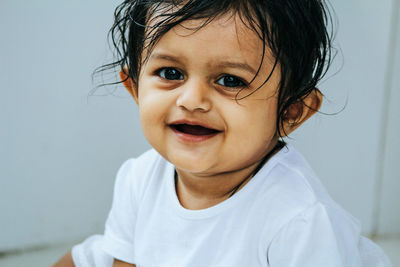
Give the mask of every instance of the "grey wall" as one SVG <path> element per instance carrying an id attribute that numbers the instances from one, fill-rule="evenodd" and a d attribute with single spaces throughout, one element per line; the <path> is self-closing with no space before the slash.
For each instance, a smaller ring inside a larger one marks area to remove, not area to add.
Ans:
<path id="1" fill-rule="evenodd" d="M 387 62 L 388 66 L 385 93 L 385 103 L 382 120 L 383 123 L 380 160 L 378 165 L 380 168 L 377 174 L 383 179 L 378 183 L 380 192 L 377 203 L 376 216 L 374 221 L 376 225 L 377 233 L 382 235 L 389 236 L 400 231 L 400 138 L 400 81 L 400 1 L 397 1 L 394 9 L 392 18 L 393 32 L 391 45 L 390 47 L 391 51 Z"/>
<path id="2" fill-rule="evenodd" d="M 112 11 L 117 4 L 110 1 L 60 1 L 40 0 L 28 2 L 3 0 L 0 5 L 0 210 L 0 251 L 4 251 L 81 239 L 89 234 L 102 231 L 105 218 L 110 207 L 113 182 L 118 167 L 127 157 L 137 156 L 149 147 L 141 133 L 136 106 L 120 86 L 96 91 L 107 96 L 87 96 L 93 87 L 90 76 L 93 69 L 111 57 L 107 49 L 105 37 L 112 20 Z M 330 113 L 340 110 L 347 101 L 344 111 L 335 116 L 317 115 L 293 135 L 291 140 L 305 155 L 335 199 L 362 222 L 364 234 L 375 232 L 388 235 L 400 233 L 400 214 L 398 206 L 400 202 L 399 155 L 400 144 L 398 140 L 400 87 L 400 25 L 395 31 L 394 7 L 399 8 L 398 1 L 353 0 L 349 1 L 332 1 L 340 23 L 337 38 L 344 56 L 339 56 L 328 78 L 319 86 L 326 96 L 322 111 Z M 333 74 L 343 63 L 343 67 L 337 75 Z M 116 96 L 108 95 L 114 88 Z"/>
<path id="3" fill-rule="evenodd" d="M 400 37 L 400 29 L 396 28 L 394 16 L 399 12 L 392 12 L 399 9 L 398 0 L 377 2 L 369 0 L 353 1 L 331 1 L 336 11 L 339 22 L 338 32 L 336 40 L 342 51 L 343 56 L 338 55 L 336 63 L 331 74 L 343 64 L 340 72 L 323 82 L 320 87 L 327 97 L 321 111 L 331 113 L 339 110 L 346 104 L 345 109 L 336 116 L 328 116 L 319 114 L 295 134 L 295 142 L 307 157 L 334 198 L 362 222 L 364 234 L 387 233 L 400 233 L 400 224 L 395 224 L 394 216 L 399 221 L 400 213 L 398 208 L 400 188 L 399 179 L 399 164 L 386 164 L 392 161 L 399 162 L 399 153 L 393 145 L 398 134 L 395 130 L 397 118 L 400 114 L 394 105 L 400 100 L 398 95 L 399 85 L 387 83 L 389 79 L 398 79 L 399 70 L 394 70 L 392 65 L 398 66 L 400 62 L 395 56 L 395 52 L 400 50 L 400 44 L 393 42 Z M 389 103 L 386 96 L 388 91 L 394 92 Z M 382 202 L 383 198 L 397 200 L 397 202 Z M 385 159 L 385 164 L 382 164 L 383 155 L 391 152 Z M 389 125 L 382 122 L 390 116 Z M 390 151 L 382 150 L 385 144 Z M 390 114 L 386 111 L 391 103 Z M 385 127 L 391 127 L 386 132 Z M 393 136 L 392 140 L 387 138 Z"/>
<path id="4" fill-rule="evenodd" d="M 1 89 L 0 110 L 0 251 L 77 239 L 92 233 L 101 231 L 111 202 L 112 188 L 116 171 L 125 159 L 138 155 L 149 147 L 141 134 L 135 103 L 122 88 L 118 87 L 115 96 L 87 96 L 93 87 L 90 76 L 93 69 L 106 61 L 108 48 L 105 41 L 108 29 L 112 22 L 112 13 L 116 3 L 112 1 L 10 1 L 1 1 L 0 26 L 1 35 L 0 52 L 0 83 Z M 95 93 L 107 95 L 107 90 L 100 89 Z M 115 89 L 111 86 L 108 91 Z"/>

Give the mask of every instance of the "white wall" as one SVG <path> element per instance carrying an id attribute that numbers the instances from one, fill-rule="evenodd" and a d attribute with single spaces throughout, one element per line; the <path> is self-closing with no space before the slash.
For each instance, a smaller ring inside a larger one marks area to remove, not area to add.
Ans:
<path id="1" fill-rule="evenodd" d="M 117 3 L 95 0 L 82 1 L 74 0 L 66 2 L 45 0 L 23 1 L 2 0 L 0 13 L 0 251 L 81 239 L 93 232 L 101 232 L 109 208 L 115 174 L 120 164 L 129 157 L 136 156 L 148 148 L 141 132 L 135 105 L 121 87 L 117 87 L 117 96 L 87 97 L 93 86 L 89 77 L 94 67 L 106 62 L 106 33 L 112 22 L 112 12 Z M 317 115 L 293 136 L 292 142 L 305 154 L 334 198 L 361 221 L 365 234 L 373 230 L 373 221 L 379 160 L 381 125 L 385 102 L 385 80 L 389 64 L 388 58 L 395 58 L 395 74 L 400 72 L 399 53 L 391 55 L 389 49 L 392 1 L 353 0 L 349 1 L 332 1 L 340 23 L 337 38 L 343 52 L 344 60 L 339 56 L 332 72 L 343 62 L 342 70 L 319 86 L 330 101 L 325 100 L 322 110 L 329 113 L 340 110 L 348 96 L 348 104 L 344 111 L 335 116 Z M 398 107 L 400 81 L 398 75 L 393 75 L 387 131 L 384 168 L 379 206 L 379 232 L 387 234 L 400 233 L 399 212 L 399 144 L 397 138 L 400 111 Z M 105 89 L 99 89 L 98 93 L 105 93 Z"/>
<path id="2" fill-rule="evenodd" d="M 102 231 L 105 218 L 111 203 L 112 188 L 116 171 L 122 162 L 129 157 L 137 156 L 148 147 L 141 133 L 135 104 L 120 86 L 116 93 L 125 97 L 104 96 L 88 97 L 89 92 L 93 87 L 90 76 L 93 69 L 106 61 L 106 34 L 112 22 L 112 13 L 117 3 L 110 1 L 45 1 L 2 1 L 0 10 L 0 83 L 1 89 L 0 110 L 0 251 L 68 240 L 78 239 L 91 233 Z M 100 89 L 97 94 L 107 93 Z"/>
<path id="3" fill-rule="evenodd" d="M 393 42 L 391 47 L 392 53 L 388 60 L 388 73 L 386 91 L 386 109 L 383 110 L 387 115 L 384 121 L 386 124 L 383 133 L 384 139 L 382 143 L 383 152 L 381 160 L 382 169 L 377 175 L 382 175 L 380 200 L 377 212 L 378 217 L 376 221 L 377 225 L 378 234 L 387 236 L 391 236 L 394 233 L 400 233 L 400 142 L 400 53 L 400 1 L 397 1 L 393 14 Z"/>
<path id="4" fill-rule="evenodd" d="M 322 109 L 323 112 L 332 113 L 341 109 L 347 103 L 345 109 L 337 115 L 329 116 L 319 114 L 308 123 L 308 127 L 304 127 L 297 132 L 295 136 L 295 142 L 305 154 L 334 198 L 356 217 L 361 221 L 364 234 L 371 234 L 374 229 L 374 212 L 378 168 L 380 148 L 382 144 L 380 137 L 382 130 L 381 122 L 383 115 L 384 96 L 388 67 L 388 59 L 394 56 L 389 54 L 389 49 L 392 8 L 394 1 L 353 0 L 351 1 L 331 1 L 336 12 L 339 22 L 338 34 L 336 39 L 342 50 L 343 58 L 338 55 L 336 65 L 344 64 L 340 72 L 326 80 L 320 87 L 326 96 Z M 391 229 L 400 232 L 400 225 L 393 225 Z M 394 203 L 387 208 L 394 213 Z M 335 72 L 339 67 L 335 65 L 331 72 Z"/>

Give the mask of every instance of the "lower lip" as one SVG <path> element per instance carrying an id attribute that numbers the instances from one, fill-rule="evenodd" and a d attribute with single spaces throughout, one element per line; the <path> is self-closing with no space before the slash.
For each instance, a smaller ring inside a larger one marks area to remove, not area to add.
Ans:
<path id="1" fill-rule="evenodd" d="M 205 135 L 194 135 L 181 132 L 171 127 L 170 127 L 174 133 L 178 136 L 179 139 L 185 142 L 189 142 L 194 143 L 201 142 L 210 139 L 220 133 L 218 132 L 217 132 L 213 134 Z"/>

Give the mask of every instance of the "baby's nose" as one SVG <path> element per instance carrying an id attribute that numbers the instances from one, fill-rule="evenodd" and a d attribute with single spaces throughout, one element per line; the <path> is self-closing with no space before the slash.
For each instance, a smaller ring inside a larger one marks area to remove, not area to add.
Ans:
<path id="1" fill-rule="evenodd" d="M 183 108 L 191 112 L 197 111 L 206 112 L 210 110 L 212 106 L 210 95 L 210 91 L 211 89 L 207 83 L 199 81 L 197 78 L 196 80 L 188 81 L 180 88 L 181 90 L 180 94 L 177 99 L 176 104 L 178 107 Z"/>

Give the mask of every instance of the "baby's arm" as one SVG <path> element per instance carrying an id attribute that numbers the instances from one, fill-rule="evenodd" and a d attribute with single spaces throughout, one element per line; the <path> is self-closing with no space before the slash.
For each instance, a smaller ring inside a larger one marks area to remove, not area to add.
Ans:
<path id="1" fill-rule="evenodd" d="M 116 259 L 114 259 L 113 266 L 114 267 L 137 267 L 135 266 L 137 265 L 128 263 L 121 261 L 120 261 Z"/>
<path id="2" fill-rule="evenodd" d="M 74 263 L 72 258 L 71 251 L 70 251 L 66 253 L 58 262 L 51 266 L 52 267 L 75 267 Z M 117 266 L 119 266 L 118 264 Z"/>

